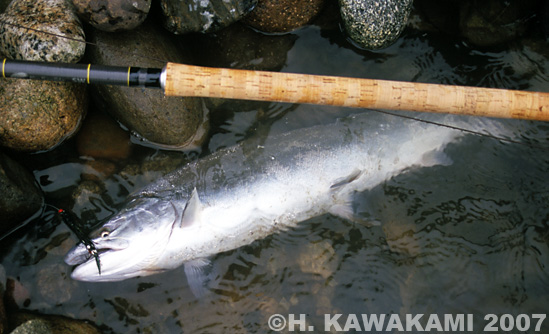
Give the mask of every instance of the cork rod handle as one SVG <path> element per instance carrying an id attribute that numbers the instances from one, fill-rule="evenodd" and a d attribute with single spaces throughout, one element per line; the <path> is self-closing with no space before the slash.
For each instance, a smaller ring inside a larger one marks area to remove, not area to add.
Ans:
<path id="1" fill-rule="evenodd" d="M 193 96 L 266 101 L 342 106 L 350 107 L 447 113 L 506 118 L 514 118 L 549 121 L 549 93 L 472 87 L 366 79 L 273 72 L 214 68 L 168 63 L 166 69 L 165 94 L 169 96 Z"/>

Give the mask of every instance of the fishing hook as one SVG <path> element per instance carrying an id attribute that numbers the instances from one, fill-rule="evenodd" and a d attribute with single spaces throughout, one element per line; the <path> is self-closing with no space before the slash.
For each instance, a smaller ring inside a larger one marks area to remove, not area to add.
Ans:
<path id="1" fill-rule="evenodd" d="M 98 251 L 96 247 L 94 242 L 89 238 L 83 230 L 81 230 L 79 224 L 75 220 L 74 216 L 69 213 L 63 209 L 58 209 L 58 212 L 61 217 L 61 219 L 78 238 L 80 241 L 86 248 L 89 254 L 94 257 L 98 270 L 100 276 L 101 274 L 101 265 Z"/>

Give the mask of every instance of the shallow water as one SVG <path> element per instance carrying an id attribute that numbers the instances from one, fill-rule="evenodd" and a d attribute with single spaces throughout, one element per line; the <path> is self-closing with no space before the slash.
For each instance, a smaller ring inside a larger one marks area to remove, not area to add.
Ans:
<path id="1" fill-rule="evenodd" d="M 529 317 L 532 328 L 538 323 L 533 314 L 549 314 L 549 191 L 548 124 L 522 121 L 508 121 L 500 123 L 512 128 L 517 139 L 540 147 L 503 142 L 486 137 L 470 136 L 448 147 L 446 153 L 452 161 L 452 165 L 410 170 L 356 197 L 356 207 L 381 225 L 371 227 L 354 224 L 329 215 L 313 218 L 292 229 L 217 256 L 213 261 L 223 276 L 218 288 L 202 300 L 197 300 L 190 291 L 182 268 L 158 275 L 112 283 L 87 283 L 72 281 L 69 277 L 71 269 L 62 262 L 63 255 L 77 242 L 65 225 L 58 224 L 50 210 L 46 210 L 40 222 L 26 228 L 3 250 L 2 263 L 8 275 L 17 279 L 28 293 L 29 302 L 24 296 L 19 299 L 20 307 L 45 313 L 88 319 L 115 332 L 205 332 L 256 333 L 271 332 L 267 323 L 273 314 L 282 314 L 288 322 L 284 332 L 291 330 L 291 317 L 296 328 L 337 331 L 337 326 L 325 327 L 325 316 L 343 315 L 336 321 L 343 328 L 350 315 L 397 314 L 405 325 L 406 315 L 427 314 L 421 319 L 424 326 L 430 314 L 438 315 L 444 327 L 444 315 L 473 314 L 473 332 L 480 333 L 489 322 L 484 317 L 489 314 Z M 312 26 L 293 33 L 296 38 L 282 71 L 549 91 L 549 62 L 545 55 L 549 47 L 526 38 L 501 50 L 478 50 L 455 38 L 410 30 L 392 47 L 378 52 L 365 52 L 352 47 L 337 30 Z M 251 136 L 268 136 L 291 129 L 330 122 L 338 117 L 359 111 L 340 108 L 256 103 L 244 109 L 237 103 L 223 105 L 223 112 L 212 109 L 212 136 L 201 152 L 176 153 L 136 147 L 132 156 L 126 163 L 139 172 L 133 173 L 126 168 L 103 181 L 106 193 L 83 193 L 71 208 L 86 224 L 91 225 L 113 213 L 127 194 L 162 174 L 152 165 L 168 161 L 174 165 L 230 145 Z M 69 143 L 41 161 L 34 173 L 50 202 L 58 206 L 67 205 L 70 195 L 82 180 L 82 173 L 97 173 L 71 151 Z M 549 331 L 549 319 L 541 324 L 541 332 Z M 357 326 L 351 319 L 350 329 L 364 328 L 361 321 Z"/>

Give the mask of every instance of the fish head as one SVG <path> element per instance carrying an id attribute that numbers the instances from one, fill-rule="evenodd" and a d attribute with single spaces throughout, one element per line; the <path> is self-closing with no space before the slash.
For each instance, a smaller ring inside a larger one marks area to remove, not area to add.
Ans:
<path id="1" fill-rule="evenodd" d="M 76 265 L 71 275 L 73 279 L 84 281 L 99 282 L 118 281 L 137 276 L 145 276 L 171 269 L 163 266 L 163 257 L 174 226 L 179 221 L 181 215 L 172 201 L 154 197 L 140 197 L 133 199 L 116 215 L 111 218 L 100 228 L 92 233 L 92 241 L 98 254 L 100 270 L 94 256 L 84 244 L 80 244 L 69 251 L 65 258 L 65 262 L 70 265 Z"/>

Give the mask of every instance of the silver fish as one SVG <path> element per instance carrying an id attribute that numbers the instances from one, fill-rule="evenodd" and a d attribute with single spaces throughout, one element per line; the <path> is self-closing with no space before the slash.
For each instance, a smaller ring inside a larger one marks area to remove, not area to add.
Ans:
<path id="1" fill-rule="evenodd" d="M 101 275 L 85 247 L 77 246 L 68 253 L 65 260 L 68 265 L 77 265 L 71 275 L 76 280 L 99 282 L 118 281 L 133 277 L 151 275 L 184 265 L 191 289 L 195 279 L 201 285 L 200 278 L 209 266 L 208 257 L 218 253 L 234 249 L 313 217 L 328 213 L 351 219 L 357 219 L 349 204 L 354 193 L 369 189 L 412 167 L 425 167 L 450 162 L 443 152 L 447 144 L 462 136 L 462 132 L 435 125 L 369 112 L 339 120 L 334 124 L 316 126 L 279 135 L 263 140 L 248 140 L 230 148 L 224 149 L 186 165 L 132 195 L 123 209 L 105 223 L 93 242 L 100 253 Z"/>

